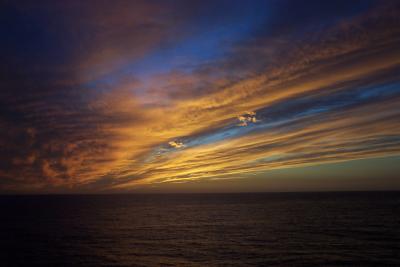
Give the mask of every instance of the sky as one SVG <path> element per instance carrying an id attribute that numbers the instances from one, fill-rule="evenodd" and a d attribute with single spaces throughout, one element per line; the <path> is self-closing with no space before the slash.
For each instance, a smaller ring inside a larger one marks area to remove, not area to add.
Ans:
<path id="1" fill-rule="evenodd" d="M 216 1 L 105 1 L 97 0 L 75 1 L 16 1 L 0 0 L 0 193 L 87 193 L 110 192 L 223 192 L 369 190 L 400 190 L 400 33 L 400 1 L 347 0 L 325 1 L 314 0 Z"/>

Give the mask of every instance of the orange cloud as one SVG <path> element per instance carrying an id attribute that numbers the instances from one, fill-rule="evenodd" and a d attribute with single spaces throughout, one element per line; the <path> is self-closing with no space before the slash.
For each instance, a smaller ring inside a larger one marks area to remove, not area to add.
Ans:
<path id="1" fill-rule="evenodd" d="M 201 179 L 219 179 L 242 176 L 267 170 L 397 154 L 400 150 L 399 96 L 376 98 L 344 108 L 332 107 L 322 112 L 325 103 L 303 113 L 299 112 L 289 118 L 277 118 L 289 110 L 285 103 L 300 99 L 298 110 L 308 105 L 307 98 L 316 98 L 315 103 L 329 97 L 363 88 L 392 84 L 398 81 L 397 72 L 400 65 L 399 30 L 396 14 L 387 11 L 367 14 L 317 33 L 312 40 L 294 40 L 286 36 L 259 38 L 250 42 L 244 42 L 232 47 L 234 55 L 212 63 L 195 66 L 190 73 L 178 70 L 141 77 L 131 72 L 118 72 L 126 65 L 139 60 L 158 46 L 163 39 L 174 35 L 183 21 L 175 21 L 168 7 L 163 4 L 134 3 L 135 8 L 128 7 L 133 4 L 121 2 L 109 10 L 103 6 L 91 10 L 83 4 L 83 15 L 73 25 L 83 25 L 92 35 L 90 42 L 82 40 L 82 50 L 73 51 L 73 62 L 70 67 L 76 77 L 60 91 L 52 90 L 54 83 L 49 82 L 41 93 L 30 97 L 28 104 L 19 102 L 18 96 L 11 99 L 14 104 L 10 117 L 17 117 L 23 114 L 20 125 L 0 117 L 0 127 L 7 130 L 0 134 L 0 143 L 12 157 L 4 160 L 0 176 L 20 181 L 31 182 L 38 188 L 95 186 L 96 182 L 105 181 L 100 189 L 127 189 L 149 183 L 182 182 Z M 276 106 L 273 116 L 266 112 Z"/>

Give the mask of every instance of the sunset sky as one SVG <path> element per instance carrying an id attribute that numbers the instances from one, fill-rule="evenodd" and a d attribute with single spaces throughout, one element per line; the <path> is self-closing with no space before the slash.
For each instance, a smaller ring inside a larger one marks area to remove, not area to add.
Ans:
<path id="1" fill-rule="evenodd" d="M 1 62 L 0 67 L 0 193 L 179 192 L 305 191 L 334 190 L 385 190 L 400 189 L 400 1 L 343 0 L 337 1 L 306 0 L 234 1 L 14 1 L 0 0 Z"/>

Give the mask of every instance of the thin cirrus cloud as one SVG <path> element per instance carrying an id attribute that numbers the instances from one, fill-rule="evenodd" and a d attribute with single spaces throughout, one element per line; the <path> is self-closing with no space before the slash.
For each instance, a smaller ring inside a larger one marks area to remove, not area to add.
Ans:
<path id="1" fill-rule="evenodd" d="M 2 190 L 20 191 L 39 190 L 127 190 L 149 184 L 178 183 L 211 179 L 228 179 L 261 173 L 270 170 L 395 155 L 400 151 L 399 89 L 400 37 L 399 6 L 394 2 L 366 2 L 342 3 L 330 11 L 307 0 L 297 17 L 284 19 L 274 15 L 297 3 L 261 1 L 249 8 L 240 2 L 228 3 L 148 1 L 142 2 L 119 2 L 111 7 L 105 1 L 92 10 L 93 2 L 82 4 L 43 4 L 35 7 L 23 2 L 7 5 L 8 12 L 14 12 L 1 29 L 15 34 L 3 45 L 8 54 L 1 67 L 9 75 L 2 81 L 0 127 L 5 130 L 0 133 L 1 154 L 0 173 Z M 49 5 L 64 9 L 59 19 L 49 10 Z M 19 43 L 28 35 L 36 36 L 32 45 Z M 34 52 L 32 46 L 40 47 L 41 42 L 52 49 Z M 27 22 L 34 22 L 37 26 L 50 25 L 43 28 L 27 27 Z M 65 36 L 56 31 L 61 27 L 67 31 Z M 20 51 L 28 55 L 24 61 Z"/>

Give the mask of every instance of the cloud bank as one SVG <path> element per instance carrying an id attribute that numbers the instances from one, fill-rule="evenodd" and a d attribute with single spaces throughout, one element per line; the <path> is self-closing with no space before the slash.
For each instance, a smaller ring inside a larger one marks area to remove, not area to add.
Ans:
<path id="1" fill-rule="evenodd" d="M 249 7 L 240 2 L 134 1 L 67 3 L 43 2 L 37 5 L 22 1 L 15 3 L 5 1 L 3 11 L 1 31 L 6 41 L 0 45 L 6 56 L 0 67 L 2 74 L 0 101 L 0 187 L 3 191 L 80 190 L 127 190 L 149 184 L 178 183 L 200 180 L 231 179 L 278 169 L 400 154 L 400 8 L 397 2 L 340 2 L 330 9 L 307 0 L 302 7 L 294 9 L 298 1 L 260 1 Z"/>

